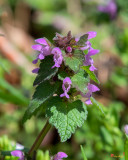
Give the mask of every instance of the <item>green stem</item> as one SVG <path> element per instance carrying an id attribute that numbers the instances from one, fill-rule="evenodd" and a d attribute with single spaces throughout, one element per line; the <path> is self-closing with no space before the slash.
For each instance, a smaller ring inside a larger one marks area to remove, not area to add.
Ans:
<path id="1" fill-rule="evenodd" d="M 42 142 L 44 138 L 48 132 L 50 130 L 51 126 L 48 122 L 49 121 L 47 121 L 44 127 L 41 131 L 37 138 L 36 139 L 28 153 L 30 157 L 32 157 L 34 153 L 34 151 L 36 151 L 38 149 Z"/>
<path id="2" fill-rule="evenodd" d="M 125 160 L 128 160 L 128 138 L 127 136 L 125 142 L 124 146 L 125 156 Z"/>

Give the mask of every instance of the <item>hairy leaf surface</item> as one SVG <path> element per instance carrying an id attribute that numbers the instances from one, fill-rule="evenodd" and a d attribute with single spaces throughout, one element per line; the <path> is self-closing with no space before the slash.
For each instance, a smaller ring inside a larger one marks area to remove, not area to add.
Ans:
<path id="1" fill-rule="evenodd" d="M 50 101 L 48 105 L 48 107 L 46 111 L 46 116 L 49 117 L 49 123 L 55 126 L 55 127 L 58 131 L 59 134 L 61 138 L 62 143 L 63 142 L 70 138 L 71 136 L 75 131 L 77 127 L 81 127 L 85 120 L 86 120 L 87 116 L 87 112 L 86 107 L 82 101 L 78 100 L 71 103 L 67 102 L 63 102 L 60 97 L 53 97 Z"/>
<path id="2" fill-rule="evenodd" d="M 94 73 L 94 72 L 89 70 L 90 66 L 82 66 L 81 68 L 85 70 L 89 75 L 91 79 L 97 83 L 99 83 L 99 81 Z"/>
<path id="3" fill-rule="evenodd" d="M 86 74 L 84 70 L 81 70 L 71 78 L 72 83 L 73 87 L 74 87 L 80 91 L 84 93 L 87 91 L 87 86 L 89 82 L 89 78 L 87 74 Z"/>
<path id="4" fill-rule="evenodd" d="M 33 84 L 34 86 L 37 85 L 46 80 L 48 80 L 56 74 L 58 70 L 58 68 L 54 67 L 56 68 L 52 68 L 52 67 L 54 64 L 53 56 L 46 56 L 44 60 L 41 61 L 40 65 L 39 69 L 40 68 L 37 76 Z"/>
<path id="5" fill-rule="evenodd" d="M 28 119 L 33 115 L 34 115 L 34 113 L 40 109 L 41 108 L 39 108 L 41 104 L 42 104 L 52 96 L 53 96 L 53 95 L 57 90 L 59 86 L 59 83 L 52 84 L 51 85 L 49 81 L 46 81 L 38 85 L 34 93 L 32 100 L 31 100 L 29 105 L 25 113 L 23 118 L 23 122 L 24 122 Z"/>

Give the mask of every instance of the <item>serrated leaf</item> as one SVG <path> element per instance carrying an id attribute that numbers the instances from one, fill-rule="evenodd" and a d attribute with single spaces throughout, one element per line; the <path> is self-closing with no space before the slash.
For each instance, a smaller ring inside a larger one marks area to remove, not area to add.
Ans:
<path id="1" fill-rule="evenodd" d="M 77 127 L 81 127 L 85 120 L 86 120 L 87 116 L 87 110 L 85 104 L 78 100 L 72 103 L 64 102 L 62 102 L 62 99 L 58 97 L 53 97 L 50 101 L 48 105 L 48 107 L 46 111 L 46 116 L 49 117 L 49 123 L 55 126 L 55 127 L 58 131 L 59 134 L 61 138 L 62 143 L 63 142 L 70 138 L 71 136 L 75 131 Z"/>
<path id="2" fill-rule="evenodd" d="M 89 70 L 90 66 L 82 66 L 81 68 L 83 69 L 89 74 L 90 78 L 91 79 L 97 83 L 99 84 L 99 81 L 94 73 L 94 72 Z"/>
<path id="3" fill-rule="evenodd" d="M 88 34 L 84 34 L 84 35 L 80 37 L 79 42 L 78 40 L 77 45 L 84 46 L 85 46 L 85 42 L 86 42 L 88 38 Z"/>
<path id="4" fill-rule="evenodd" d="M 78 58 L 82 65 L 83 63 L 83 62 L 85 59 L 85 53 L 81 50 L 77 49 L 76 48 L 74 52 L 74 56 L 75 58 L 76 56 L 77 60 Z"/>
<path id="5" fill-rule="evenodd" d="M 84 93 L 87 91 L 87 86 L 89 82 L 89 78 L 87 74 L 86 74 L 84 70 L 81 70 L 71 78 L 72 84 L 72 86 L 79 90 L 80 91 Z"/>
<path id="6" fill-rule="evenodd" d="M 23 119 L 23 123 L 33 115 L 34 115 L 34 113 L 40 109 L 40 105 L 42 104 L 52 96 L 57 90 L 59 86 L 59 83 L 56 82 L 55 84 L 50 84 L 50 82 L 48 81 L 46 81 L 38 85 L 34 93 L 32 100 L 31 100 L 29 105 L 24 115 Z"/>
<path id="7" fill-rule="evenodd" d="M 74 57 L 64 57 L 65 61 L 65 65 L 68 66 L 69 66 L 69 68 L 73 70 L 75 72 L 77 72 L 80 68 L 81 62 L 79 61 L 80 60 Z"/>
<path id="8" fill-rule="evenodd" d="M 56 68 L 52 68 L 53 64 L 54 66 L 53 56 L 46 56 L 44 60 L 41 61 L 40 65 L 39 69 L 40 68 L 37 76 L 33 84 L 34 86 L 37 85 L 46 80 L 48 80 L 56 74 L 58 70 L 58 68 L 54 67 Z"/>

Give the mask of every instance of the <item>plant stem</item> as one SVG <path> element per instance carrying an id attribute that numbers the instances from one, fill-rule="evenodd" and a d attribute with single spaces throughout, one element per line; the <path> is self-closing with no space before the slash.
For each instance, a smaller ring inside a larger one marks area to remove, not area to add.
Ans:
<path id="1" fill-rule="evenodd" d="M 34 151 L 36 151 L 38 149 L 42 142 L 44 138 L 48 132 L 50 130 L 51 126 L 48 121 L 47 121 L 44 127 L 39 134 L 32 146 L 28 153 L 30 157 L 32 157 L 34 153 Z"/>

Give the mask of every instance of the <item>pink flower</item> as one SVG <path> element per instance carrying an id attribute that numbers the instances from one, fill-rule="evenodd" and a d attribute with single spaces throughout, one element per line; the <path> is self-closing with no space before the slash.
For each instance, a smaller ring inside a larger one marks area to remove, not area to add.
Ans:
<path id="1" fill-rule="evenodd" d="M 98 33 L 94 31 L 90 31 L 85 34 L 88 34 L 88 37 L 86 43 L 85 41 L 85 46 L 80 48 L 81 50 L 85 50 L 91 48 L 91 42 L 90 44 L 89 39 L 95 38 L 97 34 Z M 79 38 L 75 38 L 75 41 L 78 42 L 79 40 Z"/>
<path id="2" fill-rule="evenodd" d="M 36 50 L 40 52 L 35 60 L 33 60 L 33 62 L 35 65 L 38 61 L 38 59 L 42 60 L 42 59 L 46 58 L 44 57 L 51 54 L 51 47 L 50 46 L 44 38 L 40 38 L 34 41 L 40 44 L 33 45 L 32 48 L 32 49 Z"/>
<path id="3" fill-rule="evenodd" d="M 32 70 L 32 73 L 34 73 L 38 74 L 39 68 L 36 68 Z"/>
<path id="4" fill-rule="evenodd" d="M 88 83 L 88 87 L 87 85 L 88 91 L 85 95 L 82 93 L 80 94 L 84 97 L 88 99 L 84 102 L 88 105 L 92 104 L 92 103 L 90 99 L 92 97 L 92 93 L 100 90 L 98 87 L 92 84 Z"/>
<path id="5" fill-rule="evenodd" d="M 16 157 L 20 157 L 19 158 L 18 160 L 24 160 L 24 156 L 22 151 L 18 150 L 15 150 L 11 152 L 11 155 Z"/>
<path id="6" fill-rule="evenodd" d="M 51 53 L 54 55 L 53 59 L 54 57 L 54 61 L 55 63 L 53 67 L 52 65 L 52 68 L 57 67 L 59 68 L 62 63 L 63 59 L 62 53 L 60 49 L 57 47 L 53 48 L 53 49 Z"/>
<path id="7" fill-rule="evenodd" d="M 100 52 L 98 51 L 100 50 L 97 50 L 92 48 L 90 49 L 89 50 L 88 54 L 85 55 L 85 59 L 84 64 L 86 66 L 91 65 L 89 69 L 91 70 L 89 71 L 93 71 L 96 70 L 96 69 L 93 64 L 94 64 L 94 62 L 92 58 L 90 57 L 92 56 Z"/>
<path id="8" fill-rule="evenodd" d="M 109 0 L 108 4 L 104 6 L 102 5 L 98 6 L 98 9 L 100 12 L 107 13 L 109 14 L 111 19 L 114 19 L 116 17 L 117 11 L 117 6 L 115 2 L 115 0 Z"/>
<path id="9" fill-rule="evenodd" d="M 68 77 L 66 77 L 63 81 L 62 88 L 64 92 L 64 93 L 60 95 L 60 97 L 64 97 L 65 96 L 67 98 L 69 98 L 69 95 L 67 94 L 69 91 L 71 87 L 71 85 L 72 83 L 70 78 Z"/>
<path id="10" fill-rule="evenodd" d="M 124 128 L 125 134 L 128 135 L 128 125 L 125 125 Z"/>
<path id="11" fill-rule="evenodd" d="M 67 158 L 68 157 L 66 153 L 62 152 L 58 152 L 54 157 L 54 159 L 52 160 L 64 160 L 61 158 Z"/>

